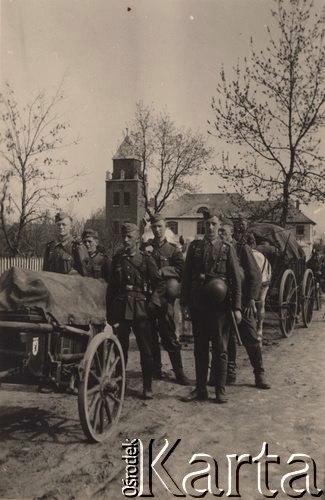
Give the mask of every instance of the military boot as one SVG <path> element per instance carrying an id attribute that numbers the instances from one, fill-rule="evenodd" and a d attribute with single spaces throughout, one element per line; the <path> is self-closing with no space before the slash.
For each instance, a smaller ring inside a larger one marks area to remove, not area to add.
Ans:
<path id="1" fill-rule="evenodd" d="M 152 376 L 148 376 L 147 374 L 143 376 L 143 399 L 150 400 L 148 399 L 153 399 L 152 382 Z"/>
<path id="2" fill-rule="evenodd" d="M 216 369 L 216 382 L 215 389 L 216 399 L 216 403 L 221 404 L 227 403 L 228 402 L 228 398 L 226 396 L 226 390 L 225 390 L 227 374 L 227 356 L 218 359 L 218 361 Z"/>
<path id="3" fill-rule="evenodd" d="M 251 345 L 246 346 L 246 350 L 248 354 L 254 372 L 255 378 L 255 385 L 257 388 L 266 390 L 271 388 L 270 384 L 266 383 L 263 365 L 261 346 L 258 342 L 257 344 Z"/>
<path id="4" fill-rule="evenodd" d="M 174 373 L 175 373 L 177 383 L 178 383 L 185 386 L 191 385 L 191 383 L 184 373 L 183 368 L 181 356 L 181 352 L 180 351 L 176 351 L 174 352 L 169 352 L 169 354 Z"/>
<path id="5" fill-rule="evenodd" d="M 235 383 L 236 381 L 236 363 L 230 360 L 229 362 L 228 360 L 227 373 L 226 385 L 231 385 Z"/>

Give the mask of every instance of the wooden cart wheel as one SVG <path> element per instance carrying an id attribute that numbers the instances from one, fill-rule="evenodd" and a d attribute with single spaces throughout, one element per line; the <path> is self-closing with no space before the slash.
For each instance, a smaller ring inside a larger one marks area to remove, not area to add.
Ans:
<path id="1" fill-rule="evenodd" d="M 87 438 L 93 442 L 101 442 L 111 434 L 120 416 L 124 399 L 125 385 L 125 366 L 123 354 L 121 346 L 117 338 L 113 333 L 111 327 L 107 326 L 104 331 L 94 336 L 87 348 L 80 370 L 80 382 L 78 396 L 78 402 L 79 416 L 82 428 Z"/>
<path id="2" fill-rule="evenodd" d="M 289 337 L 291 334 L 294 328 L 296 320 L 298 305 L 298 301 L 297 284 L 295 276 L 291 269 L 286 269 L 281 278 L 280 286 L 279 291 L 279 314 L 280 328 L 282 333 L 284 337 Z"/>
<path id="3" fill-rule="evenodd" d="M 314 304 L 315 300 L 315 292 L 316 290 L 315 285 L 315 281 L 313 273 L 311 269 L 306 269 L 303 278 L 301 288 L 301 303 L 302 321 L 304 326 L 308 327 L 312 320 Z"/>

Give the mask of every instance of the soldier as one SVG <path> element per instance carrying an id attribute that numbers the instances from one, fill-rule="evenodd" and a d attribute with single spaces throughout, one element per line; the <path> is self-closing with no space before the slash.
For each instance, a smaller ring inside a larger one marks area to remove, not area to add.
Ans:
<path id="1" fill-rule="evenodd" d="M 89 262 L 89 258 L 87 250 L 84 245 L 71 235 L 72 225 L 72 220 L 71 216 L 64 212 L 60 212 L 55 217 L 55 221 L 57 232 L 57 239 L 49 242 L 46 247 L 43 264 L 43 270 L 57 273 L 68 274 L 75 271 L 84 276 L 88 276 L 89 274 L 88 266 Z"/>
<path id="2" fill-rule="evenodd" d="M 109 280 L 109 276 L 111 261 L 101 248 L 99 245 L 98 236 L 98 232 L 94 230 L 89 228 L 90 229 L 85 229 L 82 235 L 82 239 L 84 244 L 87 249 L 89 257 L 89 275 L 94 278 L 99 279 L 104 279 L 107 283 Z"/>
<path id="3" fill-rule="evenodd" d="M 139 251 L 140 237 L 138 228 L 135 224 L 125 223 L 121 229 L 123 241 L 123 249 L 113 256 L 111 270 L 111 278 L 108 287 L 108 310 L 107 315 L 109 323 L 115 327 L 115 331 L 123 349 L 125 364 L 128 358 L 129 336 L 131 327 L 135 335 L 139 350 L 143 377 L 143 398 L 152 400 L 152 385 L 153 363 L 151 340 L 150 322 L 148 318 L 147 305 L 149 288 L 155 289 L 161 281 L 159 271 L 153 258 Z M 154 294 L 151 300 L 155 301 Z"/>
<path id="4" fill-rule="evenodd" d="M 147 241 L 145 248 L 148 253 L 149 251 L 155 260 L 165 285 L 160 288 L 160 303 L 159 307 L 151 308 L 151 314 L 153 317 L 152 325 L 153 347 L 155 378 L 163 379 L 159 341 L 160 336 L 163 347 L 168 352 L 177 382 L 183 385 L 189 385 L 190 383 L 184 373 L 182 364 L 181 351 L 181 345 L 176 336 L 176 328 L 174 318 L 174 304 L 179 291 L 179 283 L 181 279 L 184 265 L 184 259 L 181 251 L 175 244 L 168 242 L 165 236 L 166 230 L 166 221 L 162 214 L 157 213 L 151 217 L 151 227 L 154 235 L 153 239 Z"/>
<path id="5" fill-rule="evenodd" d="M 215 385 L 216 403 L 226 403 L 225 389 L 227 370 L 227 350 L 231 320 L 230 316 L 232 308 L 237 323 L 241 322 L 241 290 L 238 264 L 233 247 L 219 238 L 218 233 L 220 222 L 218 214 L 207 211 L 203 213 L 206 231 L 205 237 L 201 240 L 194 240 L 190 245 L 187 254 L 181 291 L 181 304 L 184 309 L 184 315 L 189 310 L 193 326 L 195 366 L 196 374 L 196 387 L 189 397 L 183 399 L 183 401 L 204 400 L 208 399 L 207 386 L 207 379 L 209 359 L 209 342 L 212 341 L 212 359 L 215 364 L 214 369 L 216 376 Z"/>
<path id="6" fill-rule="evenodd" d="M 233 241 L 233 236 L 234 230 L 232 222 L 225 219 L 219 229 L 218 233 L 222 241 L 231 245 L 232 245 Z M 216 364 L 213 359 L 211 362 L 211 367 L 209 379 L 208 386 L 215 387 L 216 376 L 214 370 Z M 231 378 L 231 374 L 230 373 L 231 369 L 231 365 L 228 358 L 228 367 L 227 384 Z M 229 335 L 234 337 L 230 342 L 236 342 L 235 334 L 232 328 Z"/>
<path id="7" fill-rule="evenodd" d="M 235 247 L 239 263 L 244 273 L 244 279 L 242 285 L 242 320 L 238 327 L 242 342 L 247 352 L 252 366 L 254 370 L 255 380 L 255 387 L 262 389 L 270 389 L 270 385 L 266 382 L 264 372 L 261 348 L 258 338 L 256 320 L 256 301 L 258 300 L 262 283 L 262 275 L 253 255 L 250 247 L 247 243 L 248 234 L 246 221 L 241 218 L 235 221 L 234 230 Z M 228 348 L 228 383 L 234 383 L 236 380 L 236 345 L 235 338 L 231 335 Z"/>

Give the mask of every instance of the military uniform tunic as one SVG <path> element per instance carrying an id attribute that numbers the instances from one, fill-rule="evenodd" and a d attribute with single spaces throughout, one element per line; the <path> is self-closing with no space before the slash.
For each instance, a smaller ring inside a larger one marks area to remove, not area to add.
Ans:
<path id="1" fill-rule="evenodd" d="M 50 241 L 46 246 L 43 264 L 43 270 L 58 273 L 67 274 L 74 270 L 84 276 L 89 276 L 89 271 L 88 267 L 89 263 L 89 258 L 88 253 L 84 245 L 72 237 L 69 237 L 62 241 L 58 240 Z"/>
<path id="2" fill-rule="evenodd" d="M 122 251 L 116 254 L 112 259 L 111 274 L 111 278 L 108 286 L 107 311 L 108 322 L 113 325 L 118 324 L 116 328 L 116 333 L 121 343 L 125 360 L 127 363 L 129 343 L 129 335 L 132 328 L 135 335 L 139 349 L 142 369 L 144 376 L 152 374 L 153 364 L 151 340 L 150 323 L 148 316 L 148 305 L 149 289 L 154 290 L 161 281 L 161 277 L 155 262 L 153 258 L 138 251 L 132 257 Z"/>
<path id="3" fill-rule="evenodd" d="M 241 309 L 241 288 L 239 267 L 234 248 L 217 237 L 212 243 L 207 237 L 200 240 L 195 240 L 190 244 L 186 258 L 181 291 L 181 304 L 189 306 L 193 325 L 194 349 L 197 391 L 202 395 L 206 392 L 206 388 L 209 359 L 209 342 L 212 341 L 213 361 L 213 368 L 216 375 L 216 392 L 225 385 L 227 369 L 227 349 L 231 322 L 230 315 L 230 309 Z M 204 286 L 207 282 L 216 277 L 224 279 L 228 289 L 227 297 L 223 303 L 213 307 L 204 301 Z"/>
<path id="4" fill-rule="evenodd" d="M 160 335 L 162 345 L 171 358 L 172 364 L 176 364 L 174 358 L 181 350 L 181 346 L 176 335 L 176 328 L 174 318 L 174 305 L 175 299 L 170 299 L 167 295 L 165 286 L 159 287 L 159 294 L 160 304 L 151 312 L 154 318 L 152 322 L 153 350 L 155 370 L 158 376 L 161 371 L 161 356 L 159 344 L 159 337 Z M 159 269 L 164 282 L 171 278 L 181 281 L 184 267 L 184 260 L 182 252 L 178 249 L 176 245 L 169 242 L 165 239 L 160 242 L 155 238 L 147 241 L 145 249 L 152 248 L 151 254 L 155 261 Z"/>
<path id="5" fill-rule="evenodd" d="M 96 279 L 104 279 L 107 283 L 109 281 L 111 262 L 107 255 L 97 250 L 95 254 L 89 254 L 89 275 Z"/>

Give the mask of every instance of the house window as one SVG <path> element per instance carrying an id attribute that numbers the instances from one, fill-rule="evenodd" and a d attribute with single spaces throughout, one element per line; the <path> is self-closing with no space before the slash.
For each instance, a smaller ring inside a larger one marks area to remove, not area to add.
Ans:
<path id="1" fill-rule="evenodd" d="M 113 192 L 113 206 L 119 206 L 120 204 L 120 193 L 118 192 Z"/>
<path id="2" fill-rule="evenodd" d="M 173 231 L 173 233 L 177 235 L 178 233 L 178 222 L 176 221 L 168 221 L 167 223 L 167 227 Z"/>
<path id="3" fill-rule="evenodd" d="M 118 235 L 120 231 L 118 230 L 120 229 L 119 226 L 119 221 L 113 221 L 113 233 L 116 235 Z"/>
<path id="4" fill-rule="evenodd" d="M 296 228 L 296 235 L 297 237 L 301 237 L 304 236 L 305 232 L 305 226 L 303 225 L 297 225 Z"/>
<path id="5" fill-rule="evenodd" d="M 198 208 L 197 213 L 203 213 L 209 210 L 208 207 L 204 206 L 202 206 Z"/>
<path id="6" fill-rule="evenodd" d="M 205 233 L 205 221 L 201 220 L 197 222 L 197 234 L 200 235 L 204 235 Z"/>
<path id="7" fill-rule="evenodd" d="M 130 192 L 125 191 L 124 194 L 124 204 L 125 206 L 129 206 L 130 204 Z"/>

